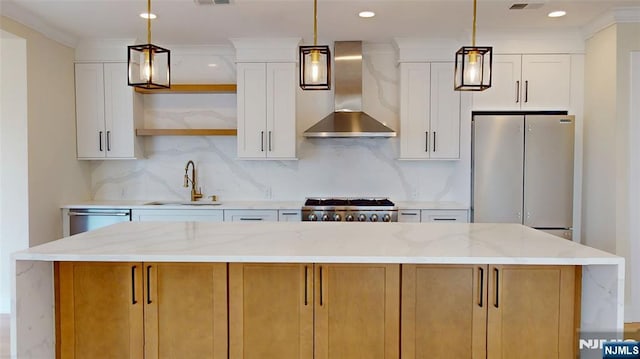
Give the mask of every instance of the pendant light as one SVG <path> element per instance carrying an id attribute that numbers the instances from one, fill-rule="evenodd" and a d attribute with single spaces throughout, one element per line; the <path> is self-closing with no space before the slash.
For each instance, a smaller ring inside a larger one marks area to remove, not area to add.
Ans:
<path id="1" fill-rule="evenodd" d="M 472 42 L 471 46 L 463 46 L 456 52 L 454 88 L 457 91 L 482 91 L 491 87 L 492 61 L 492 47 L 482 47 L 476 46 L 476 16 L 477 0 L 473 0 L 473 17 Z"/>
<path id="2" fill-rule="evenodd" d="M 317 45 L 317 0 L 314 0 L 314 37 L 313 46 L 299 46 L 300 73 L 300 87 L 304 90 L 329 90 L 331 87 L 331 58 L 329 46 L 325 45 Z"/>
<path id="3" fill-rule="evenodd" d="M 148 89 L 161 89 L 170 87 L 170 50 L 151 44 L 151 0 L 147 0 L 147 40 L 147 44 L 128 46 L 128 85 Z"/>

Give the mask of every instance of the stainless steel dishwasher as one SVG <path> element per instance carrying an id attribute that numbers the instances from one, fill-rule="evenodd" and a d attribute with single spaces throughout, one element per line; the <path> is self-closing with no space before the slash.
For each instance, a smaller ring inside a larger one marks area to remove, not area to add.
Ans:
<path id="1" fill-rule="evenodd" d="M 70 235 L 88 231 L 109 225 L 121 222 L 126 222 L 131 220 L 131 209 L 106 209 L 102 208 L 98 209 L 86 209 L 70 209 L 68 213 L 69 217 L 69 225 Z"/>

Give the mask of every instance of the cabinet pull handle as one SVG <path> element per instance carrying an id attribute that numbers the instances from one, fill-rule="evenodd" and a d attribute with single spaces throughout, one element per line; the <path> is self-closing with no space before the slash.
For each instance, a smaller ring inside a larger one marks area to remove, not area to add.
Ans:
<path id="1" fill-rule="evenodd" d="M 151 296 L 151 288 L 150 279 L 151 265 L 149 265 L 146 270 L 147 278 L 147 304 L 151 304 L 152 303 Z"/>
<path id="2" fill-rule="evenodd" d="M 243 217 L 239 219 L 242 221 L 261 221 L 264 219 L 259 217 L 254 218 L 248 217 Z"/>
<path id="3" fill-rule="evenodd" d="M 478 305 L 479 307 L 483 307 L 483 286 L 484 286 L 483 282 L 484 276 L 484 272 L 482 267 L 478 267 L 479 286 L 478 289 Z"/>
<path id="4" fill-rule="evenodd" d="M 298 213 L 296 212 L 283 212 L 282 215 L 298 215 Z"/>
<path id="5" fill-rule="evenodd" d="M 261 142 L 261 152 L 264 152 L 264 131 L 262 131 L 260 132 Z"/>
<path id="6" fill-rule="evenodd" d="M 519 103 L 520 97 L 520 82 L 518 79 L 516 82 L 516 103 Z"/>
<path id="7" fill-rule="evenodd" d="M 268 151 L 271 152 L 272 150 L 272 135 L 271 137 L 272 131 L 268 131 Z"/>
<path id="8" fill-rule="evenodd" d="M 433 152 L 436 152 L 436 131 L 433 131 Z"/>
<path id="9" fill-rule="evenodd" d="M 308 304 L 308 268 L 306 265 L 304 268 L 305 273 L 304 278 L 304 305 L 307 306 Z"/>
<path id="10" fill-rule="evenodd" d="M 133 265 L 131 269 L 131 273 L 132 293 L 132 303 L 133 305 L 137 304 L 136 295 L 135 277 L 136 271 L 137 266 Z"/>
<path id="11" fill-rule="evenodd" d="M 418 213 L 412 212 L 402 212 L 399 214 L 407 216 L 414 216 L 418 215 Z"/>
<path id="12" fill-rule="evenodd" d="M 319 276 L 320 286 L 319 290 L 320 296 L 319 302 L 320 300 L 320 306 L 323 306 L 324 301 L 323 296 L 323 268 L 324 267 L 320 266 L 319 271 Z"/>
<path id="13" fill-rule="evenodd" d="M 455 221 L 458 219 L 454 218 L 433 218 L 433 221 Z"/>
<path id="14" fill-rule="evenodd" d="M 428 152 L 428 147 L 429 149 L 428 143 L 429 137 L 429 133 L 427 130 L 425 133 L 425 152 Z"/>
<path id="15" fill-rule="evenodd" d="M 494 268 L 494 281 L 495 285 L 494 302 L 494 306 L 495 308 L 499 308 L 499 298 L 498 300 L 499 292 L 499 270 L 496 268 Z"/>
<path id="16" fill-rule="evenodd" d="M 103 131 L 99 131 L 99 151 L 101 152 L 103 151 L 103 147 L 102 140 Z"/>
<path id="17" fill-rule="evenodd" d="M 110 146 L 110 132 L 112 131 L 106 131 L 106 137 L 107 151 L 111 151 Z"/>
<path id="18" fill-rule="evenodd" d="M 525 81 L 525 97 L 524 102 L 527 103 L 528 101 L 528 81 L 529 80 Z"/>

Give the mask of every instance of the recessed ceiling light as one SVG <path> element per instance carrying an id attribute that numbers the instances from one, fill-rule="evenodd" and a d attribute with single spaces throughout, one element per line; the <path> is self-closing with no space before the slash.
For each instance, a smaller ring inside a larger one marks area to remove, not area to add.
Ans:
<path id="1" fill-rule="evenodd" d="M 375 16 L 375 12 L 371 11 L 362 11 L 357 15 L 362 18 L 370 18 Z"/>
<path id="2" fill-rule="evenodd" d="M 206 66 L 211 67 L 217 67 L 217 64 L 213 63 L 210 63 Z"/>
<path id="3" fill-rule="evenodd" d="M 548 17 L 552 17 L 552 18 L 565 16 L 566 14 L 566 12 L 561 10 L 557 11 L 553 11 L 548 14 Z"/>
<path id="4" fill-rule="evenodd" d="M 151 13 L 141 13 L 139 16 L 144 19 L 148 19 L 148 18 L 152 19 L 156 19 L 158 17 L 155 14 Z"/>

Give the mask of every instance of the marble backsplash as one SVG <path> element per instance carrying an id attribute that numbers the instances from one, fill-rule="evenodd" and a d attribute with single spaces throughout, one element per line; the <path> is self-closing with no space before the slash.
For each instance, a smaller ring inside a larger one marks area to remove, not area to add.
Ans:
<path id="1" fill-rule="evenodd" d="M 455 201 L 468 204 L 470 196 L 470 116 L 463 116 L 461 129 L 461 159 L 453 161 L 399 161 L 399 138 L 385 139 L 304 139 L 301 133 L 333 110 L 333 95 L 331 91 L 304 91 L 297 89 L 297 161 L 253 161 L 236 159 L 236 137 L 211 136 L 207 137 L 149 137 L 145 139 L 145 159 L 135 160 L 96 161 L 91 164 L 92 194 L 94 200 L 189 200 L 189 190 L 183 187 L 184 168 L 188 160 L 193 160 L 197 167 L 197 179 L 205 196 L 217 195 L 220 201 L 231 200 L 300 200 L 310 196 L 387 196 L 396 201 Z M 146 128 L 236 128 L 236 94 L 165 94 L 160 95 L 144 95 Z M 363 55 L 363 107 L 365 111 L 391 128 L 399 130 L 399 73 L 395 52 L 390 46 L 365 45 Z M 193 82 L 189 74 L 198 55 L 178 53 L 172 69 L 175 83 L 177 78 L 184 77 L 183 82 Z M 235 69 L 227 54 L 219 57 L 220 66 L 208 66 L 215 74 L 207 81 L 228 82 L 235 78 Z M 209 55 L 205 62 L 212 63 L 216 57 Z"/>

